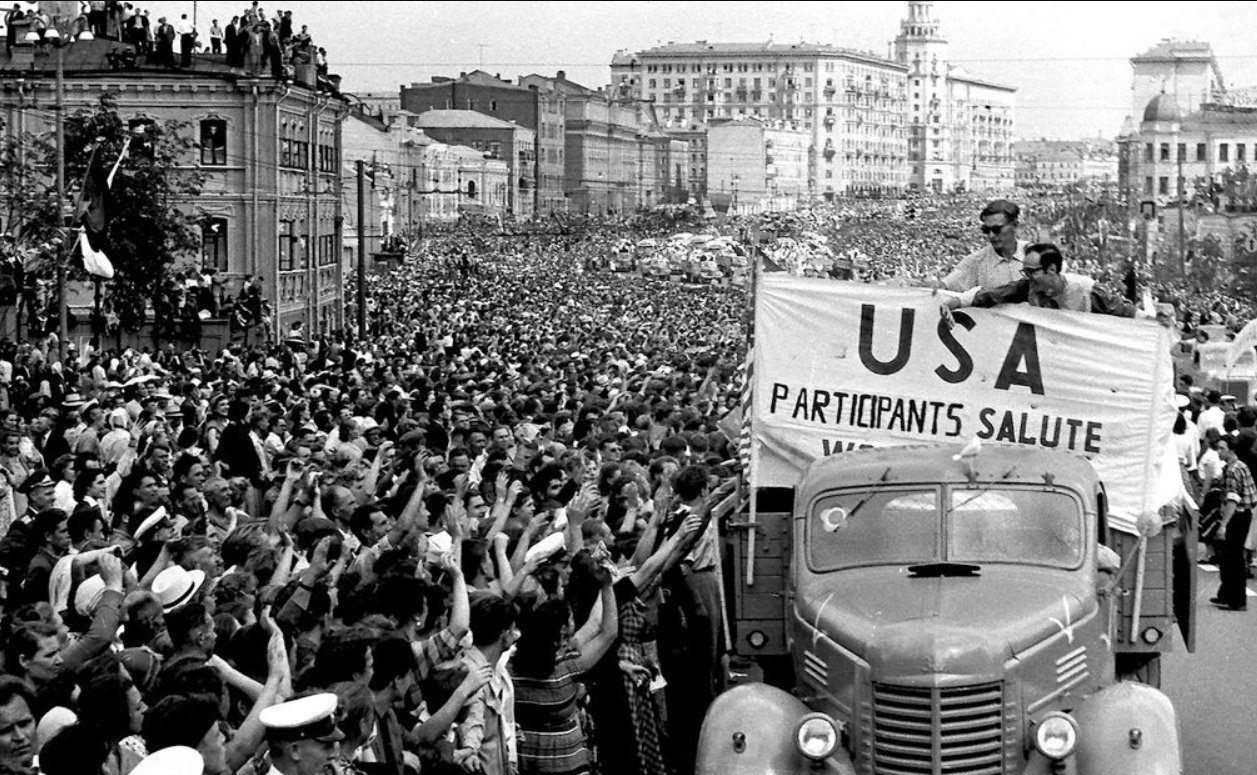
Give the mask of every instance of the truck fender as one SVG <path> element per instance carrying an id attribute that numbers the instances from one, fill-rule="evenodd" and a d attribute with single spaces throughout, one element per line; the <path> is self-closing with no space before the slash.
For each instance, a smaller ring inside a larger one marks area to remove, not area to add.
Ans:
<path id="1" fill-rule="evenodd" d="M 1157 689 L 1134 681 L 1122 681 L 1089 695 L 1071 714 L 1078 723 L 1078 743 L 1074 754 L 1077 775 L 1182 775 L 1183 765 L 1177 716 L 1169 698 Z"/>
<path id="2" fill-rule="evenodd" d="M 804 773 L 820 775 L 856 775 L 847 750 L 840 744 L 831 757 L 816 767 L 798 751 L 795 734 L 798 723 L 812 711 L 797 698 L 778 688 L 762 683 L 751 683 L 738 686 L 720 694 L 711 705 L 704 720 L 698 744 L 696 766 L 697 775 L 798 775 Z"/>

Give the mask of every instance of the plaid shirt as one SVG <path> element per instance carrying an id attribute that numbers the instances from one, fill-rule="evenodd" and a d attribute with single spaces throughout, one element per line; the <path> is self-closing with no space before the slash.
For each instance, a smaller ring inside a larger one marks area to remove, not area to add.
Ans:
<path id="1" fill-rule="evenodd" d="M 1257 507 L 1257 486 L 1247 465 L 1241 461 L 1236 460 L 1226 466 L 1223 476 L 1223 489 L 1225 498 L 1230 501 L 1235 502 L 1237 511 L 1250 511 Z"/>

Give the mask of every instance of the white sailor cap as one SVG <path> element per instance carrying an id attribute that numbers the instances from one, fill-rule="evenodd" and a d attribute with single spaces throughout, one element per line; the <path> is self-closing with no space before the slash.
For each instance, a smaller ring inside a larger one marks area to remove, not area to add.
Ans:
<path id="1" fill-rule="evenodd" d="M 132 775 L 201 775 L 204 768 L 203 756 L 195 749 L 185 746 L 171 746 L 157 751 L 147 756 L 131 770 Z"/>
<path id="2" fill-rule="evenodd" d="M 1223 402 L 1236 402 L 1236 397 L 1232 395 L 1228 394 L 1223 394 L 1220 399 Z"/>
<path id="3" fill-rule="evenodd" d="M 1179 392 L 1175 397 L 1176 405 L 1180 409 L 1187 408 L 1191 403 L 1190 397 Z"/>
<path id="4" fill-rule="evenodd" d="M 338 742 L 345 736 L 336 723 L 337 696 L 332 693 L 319 693 L 268 707 L 261 712 L 260 720 L 272 739 L 286 739 L 291 740 L 310 739 L 322 742 Z"/>

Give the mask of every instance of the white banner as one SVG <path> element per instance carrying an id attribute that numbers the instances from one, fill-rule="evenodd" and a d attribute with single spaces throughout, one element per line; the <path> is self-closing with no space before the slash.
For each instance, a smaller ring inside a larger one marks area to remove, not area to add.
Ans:
<path id="1" fill-rule="evenodd" d="M 755 313 L 754 438 L 752 463 L 757 486 L 795 486 L 804 467 L 817 457 L 858 448 L 935 442 L 964 444 L 978 437 L 984 444 L 1011 443 L 1072 452 L 1090 459 L 1106 487 L 1114 526 L 1134 533 L 1137 517 L 1169 501 L 1179 491 L 1178 471 L 1163 472 L 1175 413 L 1170 352 L 1172 332 L 1154 321 L 1041 309 L 1022 304 L 956 311 L 954 329 L 940 325 L 939 297 L 927 289 L 893 287 L 765 274 L 760 279 Z"/>

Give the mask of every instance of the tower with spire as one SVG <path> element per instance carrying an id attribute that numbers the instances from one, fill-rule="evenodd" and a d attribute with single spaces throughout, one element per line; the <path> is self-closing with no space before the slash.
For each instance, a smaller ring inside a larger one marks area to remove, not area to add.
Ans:
<path id="1" fill-rule="evenodd" d="M 895 59 L 911 68 L 916 62 L 930 63 L 935 61 L 945 68 L 947 57 L 947 40 L 942 36 L 939 23 L 933 14 L 933 2 L 926 0 L 910 0 L 907 17 L 901 20 L 900 31 L 894 42 Z"/>
<path id="2" fill-rule="evenodd" d="M 1015 184 L 1012 160 L 1014 88 L 972 77 L 961 68 L 949 65 L 948 43 L 930 0 L 910 0 L 893 45 L 894 59 L 907 68 L 906 122 L 909 149 L 909 186 L 925 190 L 945 191 L 1011 188 Z"/>

